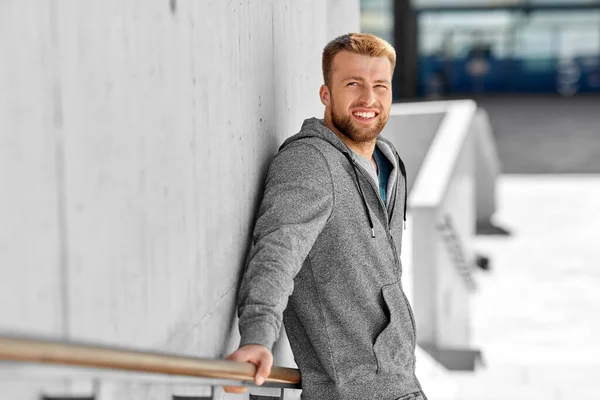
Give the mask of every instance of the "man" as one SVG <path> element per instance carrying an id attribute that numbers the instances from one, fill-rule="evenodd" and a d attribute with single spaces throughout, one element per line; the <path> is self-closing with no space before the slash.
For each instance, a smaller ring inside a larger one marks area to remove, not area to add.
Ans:
<path id="1" fill-rule="evenodd" d="M 324 82 L 320 89 L 320 98 L 325 107 L 324 121 L 314 118 L 304 121 L 301 131 L 284 142 L 269 168 L 264 195 L 254 232 L 254 243 L 239 293 L 240 348 L 227 359 L 254 363 L 258 367 L 255 382 L 260 385 L 269 374 L 273 360 L 271 350 L 284 321 L 291 346 L 302 376 L 302 399 L 320 399 L 425 399 L 414 371 L 416 338 L 413 315 L 400 282 L 402 271 L 400 260 L 402 232 L 405 218 L 406 182 L 403 164 L 392 144 L 378 136 L 388 119 L 392 101 L 391 80 L 396 58 L 394 49 L 385 41 L 369 34 L 347 34 L 334 39 L 324 48 L 322 63 Z M 229 387 L 226 391 L 238 393 L 246 389 Z"/>

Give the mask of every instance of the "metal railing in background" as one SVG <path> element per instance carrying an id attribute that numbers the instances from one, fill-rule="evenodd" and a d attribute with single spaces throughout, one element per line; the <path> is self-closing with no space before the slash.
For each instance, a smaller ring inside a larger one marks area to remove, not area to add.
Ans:
<path id="1" fill-rule="evenodd" d="M 468 259 L 462 240 L 455 227 L 452 218 L 450 214 L 445 214 L 442 222 L 438 223 L 438 229 L 454 266 L 470 291 L 476 291 L 477 285 L 473 276 L 473 271 L 474 269 L 472 260 Z"/>
<path id="2" fill-rule="evenodd" d="M 221 386 L 225 385 L 255 387 L 253 379 L 257 368 L 252 364 L 225 360 L 206 359 L 98 346 L 64 341 L 5 336 L 0 335 L 0 375 L 15 374 L 27 375 L 34 369 L 43 366 L 54 366 L 54 372 L 42 369 L 43 373 L 53 376 L 57 372 L 61 375 L 83 375 L 87 376 L 156 381 L 158 377 L 166 383 L 182 383 L 209 386 Z M 263 387 L 281 389 L 283 399 L 283 389 L 300 389 L 300 372 L 296 369 L 274 366 Z M 67 372 L 61 367 L 68 367 Z"/>

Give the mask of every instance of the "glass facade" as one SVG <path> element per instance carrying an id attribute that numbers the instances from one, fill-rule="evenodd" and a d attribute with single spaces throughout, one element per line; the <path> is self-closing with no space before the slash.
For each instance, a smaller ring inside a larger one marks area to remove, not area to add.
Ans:
<path id="1" fill-rule="evenodd" d="M 361 32 L 371 33 L 380 37 L 393 44 L 393 26 L 394 22 L 393 5 L 393 0 L 361 0 Z"/>
<path id="2" fill-rule="evenodd" d="M 423 12 L 419 14 L 418 23 L 419 74 L 418 93 L 423 96 L 474 93 L 505 93 L 510 92 L 574 94 L 580 92 L 600 92 L 600 10 L 596 9 L 574 10 L 533 10 L 529 12 L 511 9 L 465 11 Z"/>
<path id="3" fill-rule="evenodd" d="M 537 92 L 542 93 L 558 92 L 567 95 L 579 92 L 600 92 L 600 1 L 584 0 L 567 2 L 560 0 L 413 0 L 412 4 L 417 11 L 418 37 L 414 45 L 418 50 L 418 65 L 417 94 L 422 96 L 471 93 Z M 361 0 L 361 30 L 378 35 L 393 43 L 394 22 L 393 9 L 393 0 Z M 420 7 L 477 7 L 472 9 L 451 9 L 435 10 Z M 561 6 L 561 10 L 542 8 L 536 9 L 535 5 L 552 6 Z M 533 8 L 526 9 L 513 7 L 527 4 Z M 599 7 L 576 8 L 595 4 Z M 483 7 L 498 6 L 492 10 Z"/>
<path id="4" fill-rule="evenodd" d="M 527 5 L 531 5 L 535 6 L 542 5 L 561 5 L 568 4 L 572 6 L 585 5 L 593 5 L 598 4 L 598 0 L 412 0 L 411 2 L 414 8 L 427 7 L 444 7 L 448 6 L 457 7 L 471 7 L 482 6 L 489 7 L 504 6 Z"/>
<path id="5" fill-rule="evenodd" d="M 565 12 L 536 12 L 528 16 L 508 11 L 488 11 L 490 12 L 456 13 L 442 13 L 422 14 L 419 19 L 419 50 L 421 55 L 429 55 L 444 50 L 456 57 L 463 57 L 476 42 L 483 42 L 488 44 L 496 57 L 505 58 L 510 56 L 527 58 L 591 56 L 600 54 L 600 11 L 592 12 L 587 11 Z"/>

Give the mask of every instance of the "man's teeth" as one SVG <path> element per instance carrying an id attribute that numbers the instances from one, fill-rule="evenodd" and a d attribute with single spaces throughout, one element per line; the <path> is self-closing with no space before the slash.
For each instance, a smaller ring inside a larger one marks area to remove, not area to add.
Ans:
<path id="1" fill-rule="evenodd" d="M 355 112 L 354 115 L 357 116 L 364 118 L 372 118 L 375 116 L 375 112 Z"/>

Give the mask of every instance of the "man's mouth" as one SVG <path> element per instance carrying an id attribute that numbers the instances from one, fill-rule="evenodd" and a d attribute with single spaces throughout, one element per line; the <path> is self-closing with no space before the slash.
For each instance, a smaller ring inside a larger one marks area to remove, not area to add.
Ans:
<path id="1" fill-rule="evenodd" d="M 354 111 L 352 114 L 356 117 L 360 119 L 370 119 L 375 118 L 378 114 L 377 112 L 373 111 Z"/>

